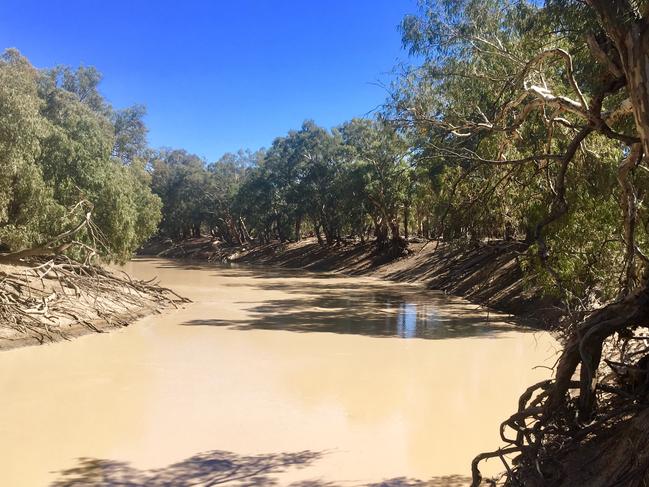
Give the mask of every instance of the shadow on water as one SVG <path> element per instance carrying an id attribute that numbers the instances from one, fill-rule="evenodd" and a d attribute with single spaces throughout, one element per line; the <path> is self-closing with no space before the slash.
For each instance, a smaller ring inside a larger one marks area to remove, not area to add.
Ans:
<path id="1" fill-rule="evenodd" d="M 182 324 L 186 326 L 213 326 L 228 327 L 239 330 L 281 330 L 297 332 L 324 332 L 382 337 L 437 339 L 479 337 L 494 338 L 511 331 L 530 331 L 516 325 L 505 316 L 492 314 L 459 298 L 448 296 L 438 291 L 432 291 L 410 284 L 401 284 L 370 279 L 348 278 L 329 273 L 314 273 L 301 270 L 229 265 L 205 265 L 183 262 L 164 262 L 158 267 L 194 271 L 206 271 L 216 278 L 230 278 L 227 287 L 239 286 L 267 291 L 282 291 L 283 297 L 275 299 L 267 299 L 260 304 L 258 300 L 252 301 L 246 309 L 248 317 L 238 320 L 223 319 L 219 317 L 190 320 Z M 235 279 L 242 277 L 240 285 Z M 240 301 L 245 307 L 248 302 Z"/>
<path id="2" fill-rule="evenodd" d="M 280 484 L 277 476 L 291 469 L 298 469 L 306 467 L 323 457 L 323 452 L 308 451 L 248 456 L 242 456 L 229 452 L 216 450 L 201 453 L 163 468 L 151 470 L 141 470 L 133 467 L 127 462 L 90 458 L 80 458 L 76 466 L 58 472 L 59 478 L 49 485 L 53 487 L 97 487 L 101 486 L 138 487 L 171 487 L 227 485 L 231 486 L 244 487 L 287 485 L 291 487 L 338 487 L 338 484 L 317 479 L 295 482 L 288 484 Z M 402 477 L 369 484 L 354 484 L 369 487 L 458 487 L 468 485 L 469 479 L 458 475 L 431 478 L 427 481 Z"/>
<path id="3" fill-rule="evenodd" d="M 462 310 L 456 310 L 456 316 L 442 315 L 434 305 L 395 300 L 352 299 L 348 302 L 325 298 L 275 299 L 246 310 L 253 316 L 240 320 L 206 319 L 196 319 L 185 322 L 184 326 L 215 326 L 228 327 L 239 330 L 280 330 L 298 332 L 325 332 L 343 334 L 353 334 L 376 337 L 388 337 L 438 339 L 480 337 L 494 338 L 503 333 L 510 332 L 517 329 L 511 323 L 489 321 L 484 317 L 475 317 L 468 311 L 464 317 Z"/>

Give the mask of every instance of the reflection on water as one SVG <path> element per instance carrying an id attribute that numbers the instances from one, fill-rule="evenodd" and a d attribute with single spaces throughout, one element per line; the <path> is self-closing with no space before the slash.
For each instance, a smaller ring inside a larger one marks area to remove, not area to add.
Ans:
<path id="1" fill-rule="evenodd" d="M 486 316 L 474 316 L 467 310 L 466 316 L 441 316 L 436 305 L 407 302 L 395 303 L 387 301 L 383 304 L 363 304 L 372 307 L 351 309 L 339 308 L 329 308 L 322 306 L 305 308 L 301 310 L 282 306 L 278 303 L 257 306 L 250 310 L 252 315 L 243 320 L 204 319 L 192 319 L 182 324 L 190 326 L 223 326 L 241 330 L 251 329 L 280 330 L 299 332 L 322 332 L 363 335 L 377 337 L 388 337 L 438 339 L 473 337 L 497 337 L 499 333 L 512 331 L 529 332 L 506 321 L 489 320 Z M 278 306 L 287 311 L 276 310 Z M 290 306 L 287 302 L 282 304 Z"/>
<path id="2" fill-rule="evenodd" d="M 431 329 L 431 328 L 435 320 L 429 320 L 430 314 L 423 312 L 423 320 L 421 320 L 417 313 L 417 304 L 411 303 L 401 303 L 398 312 L 396 319 L 396 334 L 403 338 L 412 338 L 418 336 L 426 336 L 426 332 Z M 419 322 L 421 326 L 417 326 Z"/>
<path id="3" fill-rule="evenodd" d="M 275 299 L 267 299 L 264 303 L 255 302 L 245 307 L 249 314 L 242 320 L 226 320 L 219 317 L 188 320 L 184 325 L 193 326 L 224 326 L 242 330 L 250 329 L 281 330 L 300 332 L 324 332 L 382 337 L 438 339 L 485 336 L 494 337 L 503 332 L 510 332 L 514 329 L 525 332 L 530 330 L 515 326 L 506 315 L 489 313 L 477 306 L 455 297 L 449 296 L 437 291 L 429 291 L 415 285 L 388 283 L 372 279 L 346 278 L 330 274 L 318 274 L 287 270 L 270 271 L 264 268 L 244 267 L 231 268 L 225 266 L 209 268 L 220 277 L 237 275 L 252 278 L 257 287 L 266 291 L 281 291 L 290 295 Z M 190 270 L 202 269 L 194 265 Z M 239 301 L 244 306 L 249 303 Z"/>
<path id="4" fill-rule="evenodd" d="M 547 334 L 522 333 L 497 314 L 490 315 L 463 300 L 411 286 L 366 279 L 291 271 L 187 265 L 160 260 L 130 262 L 126 269 L 136 278 L 149 279 L 159 275 L 162 284 L 193 300 L 187 307 L 151 316 L 115 333 L 86 336 L 73 341 L 0 352 L 0 486 L 98 485 L 212 485 L 228 478 L 226 485 L 257 485 L 343 487 L 372 485 L 465 486 L 473 455 L 499 445 L 498 425 L 516 406 L 520 391 L 548 376 L 547 369 L 533 367 L 553 364 L 554 340 Z M 490 475 L 503 469 L 497 460 L 485 470 Z"/>
<path id="5" fill-rule="evenodd" d="M 514 328 L 521 332 L 530 331 L 519 327 L 515 328 L 515 324 L 497 319 L 490 319 L 486 313 L 482 312 L 473 314 L 470 310 L 450 316 L 440 312 L 439 305 L 431 302 L 402 302 L 398 304 L 396 316 L 391 315 L 390 310 L 396 305 L 392 302 L 386 301 L 385 335 L 394 335 L 404 338 L 421 338 L 434 339 L 468 337 L 473 337 L 481 335 L 493 335 L 501 331 L 510 331 Z"/>

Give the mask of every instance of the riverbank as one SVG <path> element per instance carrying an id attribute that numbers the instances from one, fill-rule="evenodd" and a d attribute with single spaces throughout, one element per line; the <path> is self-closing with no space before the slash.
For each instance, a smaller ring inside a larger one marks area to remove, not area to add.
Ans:
<path id="1" fill-rule="evenodd" d="M 378 251 L 372 242 L 353 242 L 331 246 L 320 246 L 315 238 L 308 238 L 299 242 L 283 243 L 275 242 L 263 245 L 226 246 L 205 236 L 176 243 L 169 241 L 154 241 L 141 250 L 142 255 L 216 262 L 227 262 L 273 266 L 331 272 L 354 276 L 370 276 L 398 282 L 417 283 L 429 289 L 440 290 L 452 295 L 462 297 L 473 303 L 511 315 L 523 324 L 537 328 L 549 329 L 555 326 L 564 314 L 558 301 L 542 296 L 541 290 L 526 279 L 520 265 L 520 256 L 525 250 L 524 244 L 517 242 L 494 241 L 470 247 L 462 247 L 431 241 L 411 242 L 409 255 L 396 259 L 390 258 Z"/>
<path id="2" fill-rule="evenodd" d="M 0 265 L 0 351 L 26 346 L 37 345 L 65 340 L 91 333 L 101 333 L 126 326 L 140 318 L 186 302 L 172 291 L 158 286 L 154 283 L 134 280 L 129 277 L 100 267 L 80 264 L 67 260 L 63 261 L 48 261 L 31 265 Z"/>

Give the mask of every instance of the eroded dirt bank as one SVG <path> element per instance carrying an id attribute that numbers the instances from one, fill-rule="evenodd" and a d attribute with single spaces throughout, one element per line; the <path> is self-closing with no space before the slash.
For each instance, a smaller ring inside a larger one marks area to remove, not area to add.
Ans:
<path id="1" fill-rule="evenodd" d="M 498 241 L 467 247 L 460 247 L 432 241 L 410 243 L 410 255 L 395 260 L 389 258 L 377 251 L 373 243 L 351 243 L 322 247 L 314 237 L 299 242 L 285 243 L 276 242 L 264 245 L 227 246 L 203 237 L 175 243 L 169 241 L 152 243 L 141 250 L 142 255 L 209 261 L 224 261 L 260 265 L 266 265 L 341 273 L 348 275 L 367 275 L 400 282 L 419 283 L 430 289 L 441 290 L 495 310 L 516 316 L 522 324 L 538 328 L 549 329 L 556 325 L 563 314 L 562 305 L 556 300 L 542 297 L 541 290 L 527 281 L 520 267 L 520 256 L 526 249 L 523 243 Z"/>
<path id="2" fill-rule="evenodd" d="M 79 264 L 69 260 L 51 261 L 21 265 L 0 265 L 0 350 L 60 341 L 91 333 L 100 333 L 125 326 L 144 316 L 184 303 L 185 299 L 151 282 L 138 281 L 125 274 L 99 267 Z"/>

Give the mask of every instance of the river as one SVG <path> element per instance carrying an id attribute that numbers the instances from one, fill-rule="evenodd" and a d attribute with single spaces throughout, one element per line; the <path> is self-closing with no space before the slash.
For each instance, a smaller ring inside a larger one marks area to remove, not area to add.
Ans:
<path id="1" fill-rule="evenodd" d="M 390 486 L 418 485 L 416 479 L 440 486 L 465 485 L 473 455 L 499 446 L 498 423 L 515 409 L 518 396 L 529 384 L 546 378 L 556 357 L 557 345 L 547 333 L 532 333 L 513 326 L 496 313 L 487 313 L 462 300 L 406 284 L 388 283 L 373 279 L 260 268 L 199 265 L 161 260 L 136 260 L 125 267 L 135 278 L 159 277 L 162 284 L 193 300 L 187 307 L 144 318 L 125 329 L 44 346 L 0 352 L 0 485 L 13 487 L 56 485 L 231 485 L 356 486 L 391 481 Z M 500 463 L 487 463 L 487 473 L 501 470 Z"/>

